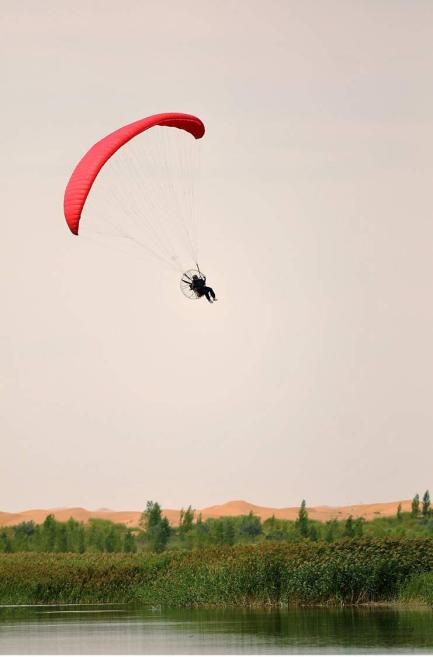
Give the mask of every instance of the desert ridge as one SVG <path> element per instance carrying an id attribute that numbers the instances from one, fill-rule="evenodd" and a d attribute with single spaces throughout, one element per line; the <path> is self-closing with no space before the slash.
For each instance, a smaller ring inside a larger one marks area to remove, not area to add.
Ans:
<path id="1" fill-rule="evenodd" d="M 53 514 L 57 521 L 64 522 L 71 518 L 81 522 L 87 522 L 92 518 L 104 519 L 134 527 L 138 525 L 142 511 L 116 511 L 108 509 L 88 510 L 81 507 L 62 508 L 32 509 L 18 512 L 0 512 L 0 526 L 12 526 L 27 521 L 32 521 L 37 524 L 41 524 L 49 514 Z M 362 517 L 366 520 L 395 515 L 400 503 L 403 513 L 411 510 L 411 500 L 400 500 L 400 501 L 363 504 L 336 507 L 326 506 L 307 507 L 309 518 L 325 522 L 333 519 L 346 520 L 351 514 L 353 518 Z M 289 507 L 277 508 L 260 506 L 241 500 L 235 500 L 219 505 L 212 506 L 196 510 L 196 515 L 201 514 L 202 519 L 246 515 L 251 512 L 258 516 L 263 521 L 273 516 L 278 519 L 294 520 L 298 517 L 299 507 Z M 163 513 L 173 527 L 179 525 L 180 509 L 163 509 Z"/>

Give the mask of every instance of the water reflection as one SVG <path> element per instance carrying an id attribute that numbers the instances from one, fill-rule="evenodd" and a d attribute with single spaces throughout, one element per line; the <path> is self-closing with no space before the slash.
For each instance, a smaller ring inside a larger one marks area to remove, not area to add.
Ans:
<path id="1" fill-rule="evenodd" d="M 385 608 L 304 608 L 276 610 L 212 610 L 176 610 L 141 608 L 118 605 L 72 605 L 64 606 L 0 607 L 0 654 L 195 654 L 338 653 L 433 652 L 433 613 L 429 610 L 405 610 Z"/>

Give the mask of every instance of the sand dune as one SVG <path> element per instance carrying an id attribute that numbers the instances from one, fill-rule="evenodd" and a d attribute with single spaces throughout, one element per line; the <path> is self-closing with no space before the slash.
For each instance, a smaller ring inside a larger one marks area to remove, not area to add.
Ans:
<path id="1" fill-rule="evenodd" d="M 65 521 L 72 517 L 78 521 L 88 522 L 90 518 L 101 518 L 125 524 L 132 527 L 137 526 L 141 515 L 141 511 L 114 511 L 106 508 L 93 511 L 79 507 L 73 508 L 32 509 L 14 513 L 0 512 L 0 526 L 12 526 L 24 521 L 32 521 L 39 524 L 43 522 L 47 515 L 53 514 L 58 521 Z M 409 511 L 411 507 L 411 500 L 402 500 L 400 501 L 336 507 L 324 506 L 308 507 L 308 514 L 311 519 L 326 521 L 334 518 L 345 519 L 351 514 L 354 518 L 362 516 L 367 520 L 382 516 L 390 516 L 395 514 L 400 503 L 403 511 Z M 259 506 L 242 500 L 237 500 L 197 510 L 202 514 L 203 519 L 247 514 L 251 511 L 263 520 L 274 516 L 279 519 L 295 520 L 298 514 L 299 507 L 290 507 L 276 508 Z M 179 523 L 180 510 L 170 509 L 164 509 L 163 512 L 174 527 Z"/>
<path id="2" fill-rule="evenodd" d="M 394 515 L 400 503 L 403 511 L 409 511 L 411 507 L 411 500 L 403 500 L 394 502 L 335 507 L 325 506 L 308 507 L 308 514 L 311 519 L 326 521 L 334 518 L 345 519 L 351 515 L 355 518 L 361 516 L 368 520 L 372 519 L 376 517 Z M 295 520 L 299 511 L 299 507 L 286 507 L 280 508 L 264 507 L 252 504 L 245 501 L 240 500 L 238 501 L 231 501 L 221 505 L 209 507 L 202 510 L 203 518 L 211 517 L 232 516 L 247 514 L 251 511 L 263 520 L 274 515 L 277 519 L 282 519 Z"/>

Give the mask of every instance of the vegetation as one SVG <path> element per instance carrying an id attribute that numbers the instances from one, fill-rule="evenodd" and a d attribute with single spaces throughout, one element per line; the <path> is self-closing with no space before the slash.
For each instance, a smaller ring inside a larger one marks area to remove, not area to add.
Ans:
<path id="1" fill-rule="evenodd" d="M 419 515 L 419 509 L 420 505 L 419 494 L 416 494 L 412 501 L 411 510 L 411 515 L 414 519 L 415 518 Z"/>
<path id="2" fill-rule="evenodd" d="M 420 602 L 428 604 L 433 606 L 433 572 L 428 572 L 426 573 L 418 574 L 411 577 L 407 580 L 401 588 L 400 595 L 400 599 L 404 601 Z"/>
<path id="3" fill-rule="evenodd" d="M 171 528 L 158 502 L 148 501 L 137 528 L 132 529 L 106 520 L 93 519 L 86 524 L 75 521 L 59 522 L 50 514 L 41 525 L 28 522 L 0 529 L 0 603 L 21 604 L 51 602 L 135 602 L 176 606 L 320 603 L 355 603 L 388 600 L 398 597 L 403 600 L 419 600 L 433 605 L 433 519 L 429 491 L 421 499 L 418 493 L 413 499 L 410 513 L 403 512 L 399 504 L 394 517 L 379 517 L 370 521 L 350 516 L 342 522 L 336 519 L 324 523 L 310 520 L 304 499 L 295 522 L 272 517 L 263 522 L 252 513 L 243 516 L 204 519 L 190 507 L 181 511 L 179 527 Z"/>
<path id="4" fill-rule="evenodd" d="M 151 550 L 155 552 L 162 552 L 166 547 L 171 531 L 167 518 L 163 517 L 160 505 L 157 502 L 149 501 L 147 503 L 146 509 L 143 513 L 140 520 L 140 526 L 144 531 L 144 538 Z"/>
<path id="5" fill-rule="evenodd" d="M 406 586 L 420 582 L 432 592 L 430 570 L 433 559 L 433 538 L 404 539 L 346 539 L 332 543 L 306 540 L 296 543 L 245 545 L 189 551 L 167 551 L 161 554 L 148 552 L 128 555 L 98 554 L 13 553 L 0 555 L 0 602 L 4 604 L 102 602 L 134 602 L 173 606 L 326 603 L 352 604 L 393 599 Z M 414 575 L 426 578 L 410 580 Z"/>
<path id="6" fill-rule="evenodd" d="M 430 503 L 430 495 L 428 489 L 423 496 L 422 505 L 422 516 L 425 518 L 429 516 L 431 512 Z"/>
<path id="7" fill-rule="evenodd" d="M 37 525 L 31 521 L 21 523 L 13 527 L 3 528 L 0 532 L 0 552 L 74 552 L 78 553 L 89 552 L 133 552 L 137 550 L 136 540 L 131 530 L 124 525 L 100 519 L 92 519 L 86 524 L 80 523 L 71 518 L 65 523 L 56 521 L 53 515 L 49 515 L 41 525 Z"/>
<path id="8" fill-rule="evenodd" d="M 345 520 L 315 521 L 309 518 L 305 499 L 301 504 L 297 520 L 293 521 L 277 519 L 273 516 L 263 521 L 252 513 L 236 517 L 210 518 L 204 520 L 190 507 L 181 511 L 179 527 L 171 527 L 157 502 L 149 501 L 137 527 L 133 529 L 106 520 L 92 519 L 87 525 L 71 519 L 61 523 L 50 514 L 40 526 L 30 522 L 24 522 L 12 527 L 0 528 L 0 552 L 28 552 L 121 553 L 199 550 L 214 546 L 276 543 L 298 543 L 303 541 L 331 543 L 345 539 L 376 538 L 394 537 L 398 538 L 433 537 L 433 516 L 431 508 L 429 491 L 425 491 L 421 502 L 418 494 L 413 498 L 411 512 L 403 513 L 399 504 L 393 517 L 378 517 L 369 521 L 351 516 Z"/>

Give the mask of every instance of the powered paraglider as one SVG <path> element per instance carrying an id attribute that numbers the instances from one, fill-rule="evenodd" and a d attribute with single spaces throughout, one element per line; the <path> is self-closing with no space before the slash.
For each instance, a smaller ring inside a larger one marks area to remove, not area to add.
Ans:
<path id="1" fill-rule="evenodd" d="M 162 113 L 138 120 L 112 132 L 92 146 L 77 164 L 66 187 L 64 198 L 64 212 L 67 224 L 73 234 L 87 236 L 104 243 L 147 251 L 165 265 L 182 273 L 181 290 L 189 298 L 199 298 L 197 291 L 188 287 L 190 276 L 202 274 L 184 266 L 198 261 L 196 208 L 194 202 L 199 150 L 197 142 L 203 137 L 205 130 L 203 122 L 194 115 L 179 113 Z"/>

